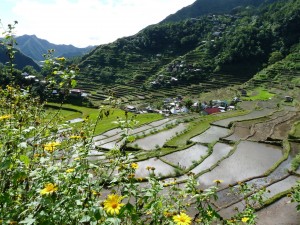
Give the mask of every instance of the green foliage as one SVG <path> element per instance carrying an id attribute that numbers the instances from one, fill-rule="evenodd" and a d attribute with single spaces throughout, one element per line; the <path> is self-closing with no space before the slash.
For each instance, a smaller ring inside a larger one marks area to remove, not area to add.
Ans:
<path id="1" fill-rule="evenodd" d="M 268 65 L 269 63 L 270 65 L 276 63 L 278 61 L 282 60 L 283 58 L 283 56 L 281 52 L 277 51 L 273 52 L 272 52 L 268 61 Z"/>
<path id="2" fill-rule="evenodd" d="M 260 7 L 254 8 L 242 8 L 235 14 L 204 15 L 200 17 L 174 22 L 157 24 L 147 27 L 134 36 L 122 38 L 110 44 L 100 46 L 82 58 L 80 65 L 81 71 L 81 80 L 93 80 L 99 83 L 125 83 L 133 80 L 143 87 L 152 88 L 172 87 L 182 83 L 196 83 L 207 81 L 214 82 L 213 76 L 215 72 L 233 74 L 237 77 L 250 78 L 268 62 L 272 63 L 286 55 L 292 45 L 297 43 L 299 39 L 299 31 L 296 27 L 300 27 L 298 16 L 299 2 L 294 0 L 287 1 L 269 1 L 265 4 L 260 5 L 262 1 L 247 1 L 246 4 L 253 4 Z M 220 7 L 223 2 L 216 2 L 213 7 Z M 198 2 L 190 8 L 197 11 Z M 228 5 L 235 5 L 238 1 L 231 1 Z M 281 52 L 282 56 L 277 53 Z"/>
<path id="3" fill-rule="evenodd" d="M 294 202 L 298 205 L 296 207 L 298 212 L 299 210 L 300 212 L 300 182 L 298 181 L 296 185 L 292 190 L 292 196 L 291 194 L 292 202 Z"/>
<path id="4" fill-rule="evenodd" d="M 256 224 L 255 207 L 263 202 L 264 189 L 258 190 L 245 183 L 241 183 L 234 187 L 233 193 L 238 194 L 245 203 L 244 207 L 234 216 L 226 221 L 218 213 L 214 204 L 217 197 L 218 186 L 223 180 L 215 180 L 215 186 L 202 190 L 194 174 L 189 173 L 186 185 L 178 185 L 176 180 L 166 183 L 159 180 L 155 173 L 155 168 L 149 166 L 145 169 L 149 171 L 147 177 L 136 177 L 135 173 L 139 164 L 131 162 L 132 156 L 124 151 L 127 143 L 134 141 L 130 131 L 137 125 L 136 118 L 125 112 L 125 118 L 117 118 L 116 123 L 123 132 L 122 136 L 124 145 L 119 149 L 113 149 L 107 153 L 104 160 L 97 162 L 90 160 L 90 151 L 95 151 L 92 137 L 99 122 L 110 114 L 109 108 L 102 107 L 95 116 L 96 121 L 88 118 L 78 126 L 74 127 L 57 119 L 60 110 L 50 116 L 39 99 L 30 94 L 24 95 L 19 87 L 12 83 L 0 91 L 0 180 L 0 219 L 3 224 L 134 224 L 180 224 L 189 225 L 193 222 L 200 224 L 212 224 L 220 222 L 226 224 Z M 52 49 L 46 55 L 45 67 L 47 71 L 47 85 L 59 87 L 67 93 L 74 85 L 78 67 L 65 65 L 65 58 L 54 58 Z M 189 129 L 193 132 L 178 135 L 187 137 L 194 133 L 196 123 L 201 121 L 204 125 L 199 128 L 209 128 L 209 123 L 215 120 L 210 116 L 195 121 L 194 126 Z M 299 185 L 293 191 L 292 200 L 299 203 Z M 15 70 L 12 62 L 6 69 L 8 76 L 13 77 Z M 14 48 L 8 48 L 13 60 L 14 56 Z M 226 114 L 215 118 L 225 118 Z M 141 185 L 141 181 L 148 183 Z M 233 112 L 237 114 L 242 112 Z"/>
<path id="5" fill-rule="evenodd" d="M 252 100 L 268 100 L 274 96 L 275 95 L 271 93 L 265 89 L 261 88 L 256 88 L 252 93 L 248 94 L 250 96 L 246 97 L 242 97 L 242 100 L 251 101 Z"/>
<path id="6" fill-rule="evenodd" d="M 291 166 L 291 170 L 294 171 L 295 171 L 299 168 L 300 164 L 300 153 L 299 153 L 292 159 Z"/>
<path id="7" fill-rule="evenodd" d="M 9 23 L 7 28 L 4 27 L 0 19 L 0 29 L 3 30 L 1 37 L 3 34 L 4 36 L 5 37 L 0 39 L 0 63 L 5 64 L 12 64 L 12 59 L 15 64 L 13 66 L 20 70 L 26 66 L 28 65 L 33 66 L 36 70 L 40 70 L 39 66 L 30 58 L 26 56 L 18 50 L 16 48 L 16 42 L 14 38 L 14 28 L 18 21 L 14 21 L 14 23 L 10 24 Z M 9 72 L 12 73 L 12 71 Z"/>
<path id="8" fill-rule="evenodd" d="M 216 0 L 212 1 L 208 0 L 197 0 L 190 6 L 188 6 L 169 16 L 164 20 L 161 23 L 174 22 L 191 18 L 197 18 L 197 17 L 209 14 L 222 14 L 229 13 L 231 12 L 236 13 L 245 8 L 246 7 L 253 6 L 257 6 L 263 3 L 261 0 L 229 0 L 231 1 Z M 276 1 L 276 0 L 271 1 L 269 0 L 268 3 Z"/>

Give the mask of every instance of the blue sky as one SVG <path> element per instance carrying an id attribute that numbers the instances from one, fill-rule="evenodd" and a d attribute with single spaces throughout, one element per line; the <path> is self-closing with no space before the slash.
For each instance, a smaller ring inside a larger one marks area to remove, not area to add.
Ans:
<path id="1" fill-rule="evenodd" d="M 25 34 L 34 34 L 40 38 L 45 39 L 56 44 L 72 44 L 78 47 L 85 47 L 89 45 L 97 45 L 112 42 L 121 37 L 133 35 L 150 24 L 154 24 L 159 22 L 169 15 L 188 5 L 192 4 L 196 0 L 1 0 L 0 14 L 0 18 L 4 26 L 16 20 L 18 21 L 16 32 L 18 36 Z"/>

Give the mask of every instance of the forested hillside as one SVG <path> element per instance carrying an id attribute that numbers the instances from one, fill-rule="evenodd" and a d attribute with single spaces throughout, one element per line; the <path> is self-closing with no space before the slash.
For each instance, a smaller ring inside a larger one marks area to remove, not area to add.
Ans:
<path id="1" fill-rule="evenodd" d="M 198 83 L 216 74 L 231 74 L 246 79 L 250 78 L 269 63 L 270 57 L 278 52 L 283 57 L 289 53 L 290 47 L 299 42 L 300 32 L 300 0 L 289 0 L 287 1 L 280 1 L 270 4 L 264 4 L 256 8 L 252 7 L 240 7 L 231 14 L 207 15 L 171 23 L 163 23 L 147 27 L 134 36 L 122 38 L 110 44 L 102 45 L 83 57 L 80 65 L 82 73 L 81 79 L 87 79 L 102 83 L 123 83 L 127 81 L 136 80 L 142 81 L 145 87 L 172 86 L 172 82 Z"/>
<path id="2" fill-rule="evenodd" d="M 35 70 L 39 71 L 40 69 L 40 67 L 29 57 L 25 55 L 19 51 L 17 50 L 15 54 L 14 63 L 16 68 L 20 70 L 21 70 L 26 66 L 32 66 Z M 0 45 L 0 64 L 6 64 L 9 60 L 8 54 L 7 53 L 7 49 L 3 46 Z"/>
<path id="3" fill-rule="evenodd" d="M 162 21 L 162 23 L 169 22 L 176 22 L 182 20 L 200 16 L 208 14 L 219 14 L 230 13 L 240 9 L 242 7 L 248 6 L 252 7 L 256 7 L 263 4 L 268 4 L 279 0 L 225 0 L 227 1 L 221 0 L 196 0 L 192 5 L 185 7 L 174 14 L 169 15 L 166 19 Z"/>

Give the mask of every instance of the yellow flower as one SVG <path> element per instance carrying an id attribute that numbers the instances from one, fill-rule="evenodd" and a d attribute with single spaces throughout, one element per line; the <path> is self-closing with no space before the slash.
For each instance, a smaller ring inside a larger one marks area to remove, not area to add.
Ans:
<path id="1" fill-rule="evenodd" d="M 45 188 L 40 191 L 40 194 L 43 195 L 47 194 L 51 194 L 56 191 L 57 191 L 58 188 L 53 184 L 51 183 L 49 183 L 45 185 Z"/>
<path id="2" fill-rule="evenodd" d="M 146 169 L 147 170 L 151 170 L 152 167 L 151 166 L 147 166 Z"/>
<path id="3" fill-rule="evenodd" d="M 45 150 L 51 153 L 55 150 L 56 146 L 59 146 L 61 144 L 57 142 L 51 142 L 49 143 L 48 143 L 44 145 L 44 150 Z"/>
<path id="4" fill-rule="evenodd" d="M 4 116 L 0 116 L 0 120 L 3 120 L 11 118 L 11 115 L 2 115 Z"/>
<path id="5" fill-rule="evenodd" d="M 108 213 L 114 215 L 115 215 L 119 214 L 121 207 L 125 204 L 119 202 L 121 202 L 123 198 L 124 197 L 115 194 L 111 194 L 110 196 L 109 194 L 107 198 L 104 202 L 104 210 Z"/>
<path id="6" fill-rule="evenodd" d="M 63 57 L 59 57 L 61 58 L 58 58 L 56 59 L 60 61 L 64 61 L 67 60 Z"/>
<path id="7" fill-rule="evenodd" d="M 174 214 L 172 213 L 167 211 L 163 211 L 165 212 L 163 213 L 165 217 L 170 217 Z"/>
<path id="8" fill-rule="evenodd" d="M 136 177 L 136 180 L 142 182 L 144 179 L 142 177 L 138 177 L 137 179 Z"/>
<path id="9" fill-rule="evenodd" d="M 179 213 L 181 214 L 178 214 L 174 216 L 173 215 L 173 220 L 176 224 L 177 225 L 190 225 L 191 223 L 191 216 L 190 218 L 187 214 L 183 213 Z"/>
<path id="10" fill-rule="evenodd" d="M 200 218 L 198 218 L 194 221 L 197 223 L 201 223 L 202 221 L 202 219 Z"/>
<path id="11" fill-rule="evenodd" d="M 137 163 L 131 163 L 131 168 L 136 170 L 137 168 L 138 170 L 138 166 L 139 167 Z"/>
<path id="12" fill-rule="evenodd" d="M 80 139 L 82 137 L 77 135 L 73 135 L 69 137 L 71 138 L 69 139 Z"/>
<path id="13" fill-rule="evenodd" d="M 8 91 L 12 91 L 14 88 L 11 86 L 8 85 L 6 86 Z"/>
<path id="14" fill-rule="evenodd" d="M 212 181 L 217 184 L 217 185 L 224 182 L 223 180 L 215 179 L 217 180 Z"/>
<path id="15" fill-rule="evenodd" d="M 207 213 L 207 214 L 210 218 L 212 215 L 212 211 L 208 210 Z"/>
<path id="16" fill-rule="evenodd" d="M 128 176 L 128 179 L 131 179 L 135 177 L 135 174 L 128 174 L 127 178 Z"/>
<path id="17" fill-rule="evenodd" d="M 240 220 L 245 223 L 250 219 L 248 217 L 244 217 Z"/>
<path id="18" fill-rule="evenodd" d="M 66 170 L 66 173 L 71 173 L 76 170 L 74 168 L 70 168 Z"/>
<path id="19" fill-rule="evenodd" d="M 94 195 L 101 196 L 101 193 L 94 190 L 91 190 L 91 193 Z"/>

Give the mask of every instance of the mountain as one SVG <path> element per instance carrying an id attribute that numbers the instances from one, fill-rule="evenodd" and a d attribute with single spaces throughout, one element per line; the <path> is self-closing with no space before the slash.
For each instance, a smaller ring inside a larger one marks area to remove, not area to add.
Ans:
<path id="1" fill-rule="evenodd" d="M 40 67 L 34 62 L 34 60 L 20 52 L 19 50 L 16 50 L 14 61 L 15 67 L 16 68 L 20 70 L 21 70 L 26 66 L 32 66 L 35 70 L 40 71 Z M 3 48 L 5 47 L 0 45 L 0 63 L 5 64 L 9 61 L 9 58 L 7 54 L 7 49 Z"/>
<path id="2" fill-rule="evenodd" d="M 194 18 L 205 15 L 210 14 L 220 14 L 229 13 L 236 9 L 237 9 L 241 7 L 252 6 L 256 7 L 262 4 L 268 4 L 276 1 L 278 0 L 198 0 L 193 3 L 193 4 L 183 8 L 175 13 L 170 15 L 164 19 L 161 23 L 170 22 L 177 22 L 186 19 L 190 18 Z"/>
<path id="3" fill-rule="evenodd" d="M 18 43 L 17 47 L 21 52 L 30 57 L 36 61 L 40 61 L 44 60 L 43 55 L 44 54 L 46 54 L 49 49 L 54 49 L 55 51 L 54 56 L 59 57 L 65 57 L 69 58 L 72 57 L 81 56 L 87 53 L 92 49 L 95 47 L 91 46 L 84 48 L 78 48 L 72 45 L 59 45 L 53 44 L 47 41 L 48 40 L 41 39 L 34 35 L 24 35 L 22 36 L 16 37 L 17 45 Z"/>
<path id="4" fill-rule="evenodd" d="M 290 48 L 299 42 L 300 32 L 300 0 L 284 0 L 262 5 L 256 7 L 243 7 L 230 14 L 208 15 L 182 20 L 178 22 L 162 23 L 146 27 L 136 35 L 119 39 L 112 43 L 99 46 L 89 53 L 82 57 L 80 64 L 82 74 L 81 79 L 105 84 L 122 83 L 126 84 L 133 80 L 138 81 L 147 87 L 171 87 L 174 80 L 180 83 L 198 84 L 205 81 L 212 82 L 218 79 L 219 74 L 230 74 L 242 80 L 249 79 L 265 66 L 273 52 L 279 51 L 284 56 L 288 53 Z"/>

